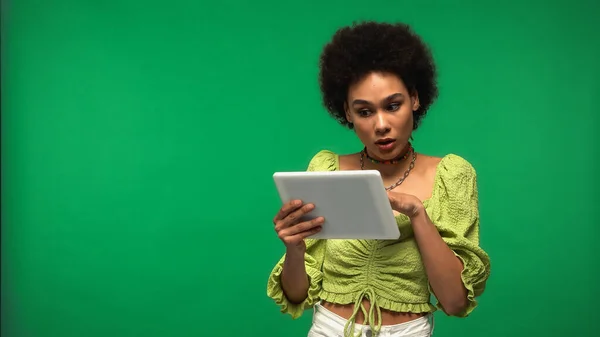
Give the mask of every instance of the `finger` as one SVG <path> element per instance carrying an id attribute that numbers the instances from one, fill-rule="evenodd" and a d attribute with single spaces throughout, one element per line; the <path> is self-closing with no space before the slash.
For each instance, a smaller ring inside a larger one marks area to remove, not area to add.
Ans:
<path id="1" fill-rule="evenodd" d="M 322 230 L 322 226 L 318 226 L 309 230 L 299 233 L 294 237 L 296 237 L 300 240 L 302 240 L 308 238 L 313 235 L 321 231 Z"/>
<path id="2" fill-rule="evenodd" d="M 291 201 L 283 205 L 280 209 L 276 215 L 273 220 L 273 223 L 277 223 L 279 221 L 283 219 L 291 212 L 295 210 L 302 205 L 302 201 L 300 200 L 291 200 Z"/>
<path id="3" fill-rule="evenodd" d="M 396 195 L 392 192 L 388 191 L 387 193 L 388 195 L 389 201 L 393 209 L 397 209 L 400 202 L 397 195 Z"/>
<path id="4" fill-rule="evenodd" d="M 290 213 L 284 218 L 280 221 L 281 223 L 281 227 L 284 228 L 294 225 L 295 225 L 298 220 L 304 215 L 308 213 L 314 209 L 314 204 L 309 203 L 294 211 Z"/>
<path id="5" fill-rule="evenodd" d="M 308 221 L 302 222 L 296 225 L 287 228 L 282 231 L 281 236 L 293 236 L 300 233 L 307 231 L 313 230 L 314 228 L 322 226 L 324 222 L 324 217 L 318 217 Z"/>
<path id="6" fill-rule="evenodd" d="M 320 225 L 305 231 L 296 234 L 292 236 L 288 236 L 283 238 L 284 243 L 289 244 L 296 244 L 305 239 L 321 231 L 322 229 L 322 225 L 321 227 Z"/>
<path id="7" fill-rule="evenodd" d="M 391 203 L 393 203 L 395 200 L 394 195 L 393 197 L 392 192 L 388 191 L 387 190 L 387 195 L 390 202 Z"/>
<path id="8" fill-rule="evenodd" d="M 309 237 L 321 231 L 322 230 L 322 226 L 318 226 L 314 228 L 308 231 L 307 231 L 300 233 L 299 234 L 302 239 L 308 238 Z"/>

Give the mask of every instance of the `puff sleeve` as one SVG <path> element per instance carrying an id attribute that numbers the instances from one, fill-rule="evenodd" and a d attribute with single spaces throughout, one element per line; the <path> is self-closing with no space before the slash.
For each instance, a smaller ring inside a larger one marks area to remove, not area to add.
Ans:
<path id="1" fill-rule="evenodd" d="M 461 277 L 464 285 L 467 290 L 468 302 L 467 308 L 458 316 L 466 318 L 477 306 L 477 297 L 483 293 L 490 274 L 490 259 L 488 255 L 479 245 L 479 226 L 480 222 L 477 178 L 476 171 L 469 162 L 457 155 L 448 155 L 440 161 L 438 176 L 435 187 L 438 193 L 439 207 L 432 219 L 443 239 L 462 262 L 463 266 Z M 439 302 L 436 307 L 443 309 Z"/>
<path id="2" fill-rule="evenodd" d="M 286 297 L 281 284 L 281 275 L 285 258 L 285 254 L 281 257 L 272 270 L 269 276 L 267 284 L 267 296 L 274 300 L 279 307 L 281 312 L 291 315 L 293 319 L 299 318 L 305 310 L 312 307 L 319 299 L 323 277 L 322 268 L 325 250 L 326 241 L 315 239 L 305 239 L 306 248 L 305 259 L 305 267 L 309 281 L 308 297 L 301 303 L 296 303 L 289 301 Z M 337 166 L 337 156 L 333 153 L 326 150 L 322 150 L 313 157 L 310 162 L 307 169 L 309 171 L 329 171 L 336 170 Z"/>
<path id="3" fill-rule="evenodd" d="M 278 262 L 273 269 L 269 277 L 267 287 L 267 294 L 280 308 L 281 312 L 291 315 L 293 319 L 299 318 L 305 310 L 312 307 L 318 301 L 323 277 L 321 267 L 323 262 L 325 241 L 310 239 L 305 240 L 307 248 L 305 255 L 305 268 L 308 275 L 309 282 L 308 295 L 302 303 L 295 303 L 288 300 L 283 291 L 281 283 L 281 275 L 283 268 L 283 263 L 285 259 L 285 254 Z"/>

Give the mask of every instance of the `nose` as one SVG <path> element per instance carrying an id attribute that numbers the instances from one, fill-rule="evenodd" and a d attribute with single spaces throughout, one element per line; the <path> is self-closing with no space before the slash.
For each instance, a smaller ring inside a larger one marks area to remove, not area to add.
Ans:
<path id="1" fill-rule="evenodd" d="M 375 132 L 379 135 L 385 134 L 391 130 L 390 126 L 387 120 L 384 115 L 385 114 L 379 113 L 375 116 Z"/>

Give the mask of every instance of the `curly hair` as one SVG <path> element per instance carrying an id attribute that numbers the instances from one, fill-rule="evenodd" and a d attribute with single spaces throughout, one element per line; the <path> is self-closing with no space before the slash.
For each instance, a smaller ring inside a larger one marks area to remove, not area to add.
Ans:
<path id="1" fill-rule="evenodd" d="M 350 86 L 370 72 L 387 72 L 395 74 L 403 81 L 409 91 L 418 93 L 420 107 L 413 113 L 414 119 L 413 131 L 417 129 L 421 121 L 436 98 L 438 94 L 436 67 L 429 48 L 422 40 L 407 24 L 399 23 L 382 23 L 367 21 L 340 28 L 333 36 L 331 41 L 325 45 L 319 60 L 319 84 L 322 96 L 322 103 L 329 113 L 341 124 L 351 129 L 353 125 L 346 120 L 344 106 Z"/>

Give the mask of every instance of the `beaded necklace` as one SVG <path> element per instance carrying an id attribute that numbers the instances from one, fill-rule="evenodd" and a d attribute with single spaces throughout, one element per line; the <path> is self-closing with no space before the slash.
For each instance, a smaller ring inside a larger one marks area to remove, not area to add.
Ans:
<path id="1" fill-rule="evenodd" d="M 378 160 L 374 158 L 370 157 L 366 149 L 366 146 L 362 151 L 362 152 L 366 158 L 370 161 L 375 164 L 396 164 L 407 159 L 409 156 L 414 150 L 411 143 L 409 141 L 408 146 L 408 147 L 405 153 L 402 155 L 394 159 L 382 161 Z"/>
<path id="2" fill-rule="evenodd" d="M 412 153 L 412 159 L 407 170 L 405 172 L 403 176 L 399 178 L 397 182 L 388 187 L 385 187 L 386 190 L 389 191 L 400 185 L 408 176 L 411 171 L 414 167 L 416 159 L 416 153 L 413 148 L 411 144 L 409 143 L 408 151 L 402 156 L 398 158 L 391 160 L 383 161 L 379 161 L 368 156 L 366 148 L 361 151 L 360 156 L 360 164 L 361 170 L 364 170 L 364 156 L 372 162 L 376 164 L 380 163 L 385 164 L 394 164 L 406 159 Z"/>

